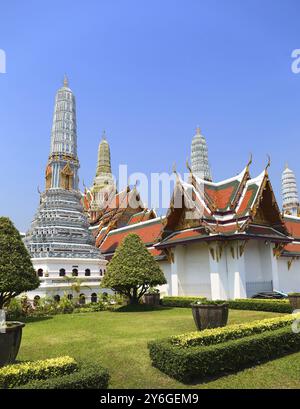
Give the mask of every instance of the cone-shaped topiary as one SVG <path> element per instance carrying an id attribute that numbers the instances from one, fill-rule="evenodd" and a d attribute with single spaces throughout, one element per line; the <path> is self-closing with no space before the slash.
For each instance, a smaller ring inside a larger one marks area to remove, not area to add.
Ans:
<path id="1" fill-rule="evenodd" d="M 39 286 L 39 280 L 36 274 L 31 261 L 30 256 L 26 248 L 18 231 L 7 217 L 0 217 L 0 309 L 12 298 L 25 291 L 32 290 Z"/>
<path id="2" fill-rule="evenodd" d="M 154 258 L 149 252 L 137 234 L 129 234 L 122 242 L 117 249 L 112 259 L 108 265 L 106 273 L 102 281 L 101 286 L 105 288 L 110 288 L 117 292 L 126 296 L 131 304 L 137 304 L 141 298 L 150 287 L 165 284 L 166 280 L 160 267 Z"/>

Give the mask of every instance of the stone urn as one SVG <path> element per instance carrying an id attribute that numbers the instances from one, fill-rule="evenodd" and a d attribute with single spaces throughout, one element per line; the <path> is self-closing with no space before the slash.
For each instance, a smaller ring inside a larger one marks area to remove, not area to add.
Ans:
<path id="1" fill-rule="evenodd" d="M 192 312 L 195 324 L 198 330 L 203 330 L 207 328 L 213 328 L 222 327 L 226 326 L 228 319 L 228 303 L 215 303 L 205 303 L 201 304 L 201 303 L 197 304 L 197 303 L 192 304 Z"/>
<path id="2" fill-rule="evenodd" d="M 300 310 L 300 293 L 290 293 L 289 295 L 288 293 L 288 298 L 293 310 Z"/>
<path id="3" fill-rule="evenodd" d="M 0 327 L 0 367 L 13 363 L 14 363 L 18 353 L 21 341 L 22 335 L 22 329 L 26 324 L 19 322 L 7 321 L 4 325 Z"/>
<path id="4" fill-rule="evenodd" d="M 147 305 L 159 305 L 160 303 L 160 293 L 149 293 L 144 295 L 144 303 Z"/>

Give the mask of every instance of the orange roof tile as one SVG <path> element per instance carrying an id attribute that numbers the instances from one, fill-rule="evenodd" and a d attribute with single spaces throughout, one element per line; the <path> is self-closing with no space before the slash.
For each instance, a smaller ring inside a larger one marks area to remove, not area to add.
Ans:
<path id="1" fill-rule="evenodd" d="M 293 218 L 285 217 L 284 220 L 286 227 L 288 230 L 291 236 L 297 239 L 300 239 L 300 218 Z"/>
<path id="2" fill-rule="evenodd" d="M 288 255 L 287 253 L 299 254 L 300 257 L 300 243 L 289 243 L 284 247 L 284 251 L 283 253 L 284 255 Z"/>
<path id="3" fill-rule="evenodd" d="M 137 234 L 146 245 L 152 245 L 157 239 L 161 231 L 162 227 L 161 218 L 157 219 L 153 219 L 153 221 L 138 224 L 129 228 L 117 229 L 110 232 L 104 241 L 100 246 L 100 250 L 104 253 L 114 252 L 117 247 L 127 235 L 132 233 Z"/>
<path id="4" fill-rule="evenodd" d="M 225 210 L 230 206 L 231 202 L 235 195 L 237 191 L 240 184 L 238 181 L 234 181 L 220 186 L 217 186 L 205 185 L 205 192 L 216 206 L 218 210 Z"/>

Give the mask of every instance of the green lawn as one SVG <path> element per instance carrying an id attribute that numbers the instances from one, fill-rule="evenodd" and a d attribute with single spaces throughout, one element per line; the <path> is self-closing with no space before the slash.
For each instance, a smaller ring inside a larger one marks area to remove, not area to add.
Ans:
<path id="1" fill-rule="evenodd" d="M 98 362 L 109 369 L 111 376 L 110 388 L 186 388 L 187 386 L 165 375 L 151 366 L 147 345 L 148 340 L 166 337 L 172 335 L 194 330 L 195 328 L 190 309 L 182 308 L 171 308 L 152 311 L 128 312 L 104 312 L 64 315 L 58 315 L 48 319 L 27 323 L 24 329 L 23 338 L 18 359 L 23 360 L 43 359 L 63 355 L 69 355 L 79 360 L 84 361 Z M 224 376 L 215 380 L 187 387 L 194 388 L 300 388 L 300 352 L 235 374 Z M 266 318 L 281 315 L 276 313 L 231 310 L 229 316 L 230 324 Z"/>

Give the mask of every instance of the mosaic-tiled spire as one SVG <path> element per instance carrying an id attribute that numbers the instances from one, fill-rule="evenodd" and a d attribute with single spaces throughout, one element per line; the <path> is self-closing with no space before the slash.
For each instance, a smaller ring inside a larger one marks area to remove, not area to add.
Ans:
<path id="1" fill-rule="evenodd" d="M 298 194 L 296 178 L 294 172 L 286 165 L 285 169 L 282 174 L 282 188 L 283 208 L 284 212 L 297 216 L 299 209 L 299 198 Z"/>
<path id="2" fill-rule="evenodd" d="M 77 141 L 76 118 L 76 105 L 75 98 L 69 86 L 67 76 L 64 77 L 63 86 L 56 92 L 51 138 L 51 154 L 66 154 L 77 158 Z"/>
<path id="3" fill-rule="evenodd" d="M 208 160 L 208 151 L 205 138 L 201 133 L 200 127 L 196 127 L 196 135 L 193 137 L 191 151 L 191 168 L 193 173 L 200 178 L 208 181 L 212 180 L 210 168 Z"/>
<path id="4" fill-rule="evenodd" d="M 89 229 L 89 224 L 83 210 L 81 200 L 82 196 L 78 189 L 78 174 L 79 162 L 77 156 L 77 145 L 75 99 L 73 94 L 68 85 L 67 78 L 65 77 L 63 86 L 57 91 L 55 103 L 51 141 L 51 150 L 46 170 L 46 191 L 41 194 L 39 207 L 29 230 L 26 235 L 25 242 L 32 258 L 70 258 L 101 259 L 101 253 L 94 246 L 95 241 Z"/>
<path id="5" fill-rule="evenodd" d="M 67 77 L 65 75 L 62 87 L 57 91 L 55 101 L 51 138 L 51 145 L 50 154 L 46 170 L 46 189 L 53 188 L 63 188 L 67 190 L 78 190 L 78 173 L 79 163 L 77 155 L 77 141 L 76 118 L 76 107 L 75 98 L 69 86 Z"/>

